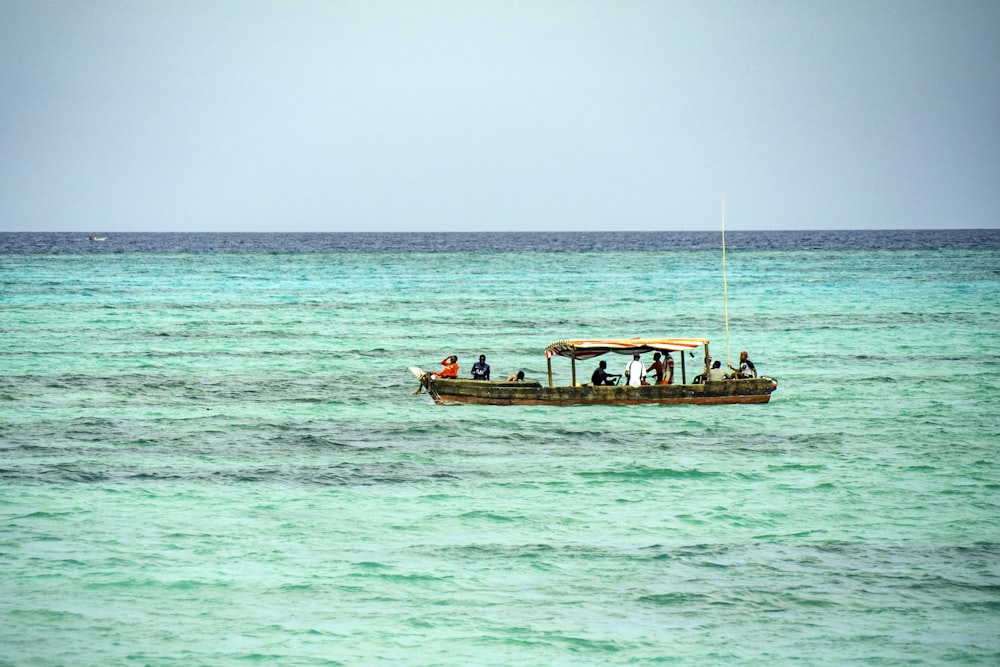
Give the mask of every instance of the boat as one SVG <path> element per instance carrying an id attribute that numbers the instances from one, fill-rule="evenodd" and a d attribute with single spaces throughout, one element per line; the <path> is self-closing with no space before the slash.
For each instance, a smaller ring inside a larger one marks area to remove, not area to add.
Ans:
<path id="1" fill-rule="evenodd" d="M 107 240 L 107 236 L 89 236 L 87 240 L 97 242 L 102 242 Z"/>
<path id="2" fill-rule="evenodd" d="M 572 405 L 692 404 L 701 405 L 767 403 L 778 382 L 770 377 L 711 380 L 708 372 L 711 362 L 708 339 L 631 339 L 558 341 L 545 347 L 549 381 L 544 385 L 538 381 L 490 381 L 439 377 L 418 367 L 409 367 L 411 372 L 421 383 L 417 393 L 427 392 L 437 404 L 537 405 L 567 406 Z M 577 382 L 577 363 L 610 353 L 625 355 L 643 354 L 654 351 L 679 353 L 680 364 L 675 364 L 675 379 L 679 377 L 680 383 L 635 386 L 619 385 L 595 385 Z M 571 383 L 567 386 L 554 386 L 551 360 L 555 357 L 569 358 L 571 363 Z M 704 352 L 696 367 L 699 373 L 688 382 L 688 371 L 685 353 L 690 357 L 701 347 Z"/>

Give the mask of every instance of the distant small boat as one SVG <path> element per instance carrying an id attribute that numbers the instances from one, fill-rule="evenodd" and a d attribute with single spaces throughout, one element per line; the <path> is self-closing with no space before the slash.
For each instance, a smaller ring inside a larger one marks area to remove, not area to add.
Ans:
<path id="1" fill-rule="evenodd" d="M 99 242 L 106 241 L 108 237 L 104 236 L 88 236 L 88 240 L 91 241 Z"/>

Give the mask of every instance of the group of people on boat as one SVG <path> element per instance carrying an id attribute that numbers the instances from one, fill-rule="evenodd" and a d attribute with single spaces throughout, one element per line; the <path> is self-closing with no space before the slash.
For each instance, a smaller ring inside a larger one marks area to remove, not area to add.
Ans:
<path id="1" fill-rule="evenodd" d="M 674 361 L 669 351 L 661 355 L 660 351 L 653 354 L 653 362 L 649 367 L 645 367 L 641 360 L 641 354 L 635 353 L 622 374 L 612 374 L 607 371 L 607 362 L 602 359 L 592 374 L 590 383 L 594 386 L 608 386 L 617 385 L 624 376 L 624 385 L 637 387 L 652 384 L 674 384 Z M 722 369 L 720 360 L 711 361 L 707 376 L 707 381 L 717 381 L 733 379 L 751 379 L 757 377 L 757 370 L 745 351 L 741 351 L 739 367 L 728 366 L 728 371 Z M 443 367 L 441 371 L 431 373 L 431 377 L 458 379 L 459 375 L 458 355 L 450 355 L 440 362 Z M 487 381 L 491 379 L 491 369 L 482 353 L 471 369 L 471 379 Z M 525 377 L 523 370 L 506 377 L 507 382 L 523 381 Z M 693 383 L 700 384 L 706 381 L 705 373 L 694 377 Z"/>
<path id="2" fill-rule="evenodd" d="M 458 355 L 450 355 L 440 362 L 443 368 L 440 372 L 431 373 L 432 377 L 457 379 L 459 375 Z M 490 366 L 486 361 L 485 355 L 481 354 L 478 360 L 473 366 L 471 372 L 471 379 L 487 381 L 491 379 L 491 370 Z M 523 370 L 511 375 L 506 378 L 507 382 L 522 381 L 526 378 Z"/>
<path id="3" fill-rule="evenodd" d="M 616 385 L 623 376 L 626 386 L 642 386 L 652 384 L 674 384 L 674 362 L 669 350 L 661 361 L 660 352 L 654 352 L 653 362 L 648 368 L 644 367 L 639 354 L 634 354 L 632 360 L 626 366 L 623 374 L 611 374 L 607 372 L 607 362 L 602 360 L 591 376 L 591 384 L 595 386 Z M 708 373 L 708 381 L 757 378 L 757 373 L 754 363 L 750 360 L 747 351 L 741 351 L 739 367 L 728 366 L 729 371 L 723 370 L 719 360 L 712 361 Z M 694 377 L 693 383 L 698 384 L 705 382 L 705 373 Z M 653 382 L 647 381 L 648 376 L 653 376 Z"/>
<path id="4" fill-rule="evenodd" d="M 758 377 L 754 363 L 750 360 L 746 351 L 741 351 L 740 358 L 739 367 L 728 366 L 729 370 L 728 372 L 721 367 L 721 362 L 718 360 L 711 361 L 710 367 L 708 373 L 708 381 L 717 381 L 731 379 L 752 379 Z M 696 384 L 704 383 L 706 379 L 705 374 L 700 374 L 694 378 L 693 382 Z"/>
<path id="5" fill-rule="evenodd" d="M 607 372 L 607 362 L 602 360 L 594 371 L 591 378 L 591 384 L 595 386 L 616 385 L 623 376 L 627 386 L 641 386 L 651 384 L 646 378 L 650 375 L 654 376 L 652 384 L 673 384 L 674 377 L 674 362 L 668 350 L 663 358 L 660 352 L 655 352 L 652 364 L 647 368 L 643 365 L 640 354 L 633 354 L 633 358 L 626 366 L 623 374 L 612 374 Z"/>

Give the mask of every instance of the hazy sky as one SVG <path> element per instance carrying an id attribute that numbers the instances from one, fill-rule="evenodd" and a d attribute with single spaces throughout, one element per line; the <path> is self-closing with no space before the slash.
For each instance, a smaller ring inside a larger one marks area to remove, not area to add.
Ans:
<path id="1" fill-rule="evenodd" d="M 727 229 L 1000 227 L 1000 2 L 993 0 L 586 1 L 424 1 L 0 0 L 0 231 L 325 231 L 716 230 L 725 193 Z"/>

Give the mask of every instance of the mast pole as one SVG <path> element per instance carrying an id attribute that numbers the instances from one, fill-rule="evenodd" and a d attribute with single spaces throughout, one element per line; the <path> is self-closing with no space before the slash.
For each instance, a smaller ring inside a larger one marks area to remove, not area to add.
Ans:
<path id="1" fill-rule="evenodd" d="M 721 238 L 722 244 L 722 273 L 724 293 L 724 311 L 726 344 L 726 366 L 730 368 L 730 338 L 729 327 L 728 304 L 728 289 L 726 273 L 726 254 L 725 231 L 725 197 L 723 192 L 721 206 L 722 230 Z"/>

